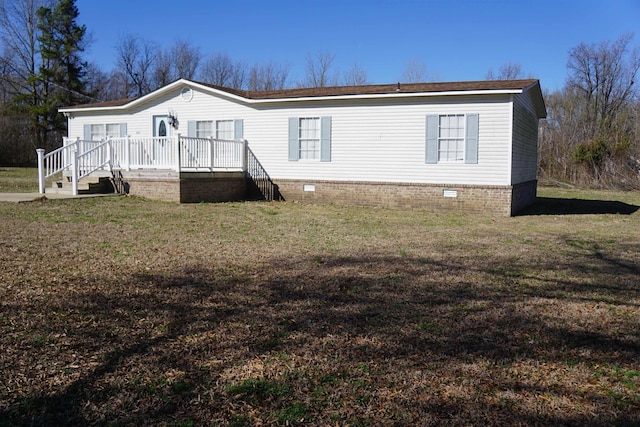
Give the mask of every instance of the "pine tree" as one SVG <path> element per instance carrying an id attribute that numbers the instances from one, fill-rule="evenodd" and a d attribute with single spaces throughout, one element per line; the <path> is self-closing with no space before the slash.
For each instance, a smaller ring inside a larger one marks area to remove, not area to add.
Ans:
<path id="1" fill-rule="evenodd" d="M 51 132 L 62 134 L 66 128 L 66 120 L 57 110 L 62 106 L 68 106 L 86 102 L 85 86 L 86 62 L 82 62 L 81 55 L 84 49 L 83 42 L 87 27 L 76 22 L 79 13 L 74 0 L 59 0 L 53 8 L 41 7 L 37 12 L 40 35 L 38 39 L 42 61 L 37 78 L 42 86 L 41 101 L 38 106 L 33 106 L 35 114 L 39 117 L 38 124 L 45 136 Z"/>

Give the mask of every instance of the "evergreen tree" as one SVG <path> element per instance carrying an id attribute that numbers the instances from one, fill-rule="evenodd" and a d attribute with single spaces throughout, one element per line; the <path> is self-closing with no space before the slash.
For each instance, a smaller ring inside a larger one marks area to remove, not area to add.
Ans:
<path id="1" fill-rule="evenodd" d="M 38 79 L 42 87 L 40 105 L 34 107 L 34 112 L 39 118 L 37 124 L 45 135 L 53 131 L 57 138 L 66 130 L 66 120 L 58 111 L 58 107 L 74 105 L 85 102 L 88 98 L 85 92 L 85 79 L 87 63 L 81 60 L 81 54 L 84 50 L 83 41 L 86 31 L 86 27 L 75 22 L 79 14 L 74 0 L 59 0 L 53 8 L 43 7 L 37 10 L 39 35 L 38 39 L 42 61 L 38 75 L 33 77 Z"/>

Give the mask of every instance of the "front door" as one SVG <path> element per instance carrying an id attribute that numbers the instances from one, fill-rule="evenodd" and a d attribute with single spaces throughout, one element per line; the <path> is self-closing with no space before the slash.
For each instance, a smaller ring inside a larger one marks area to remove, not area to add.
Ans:
<path id="1" fill-rule="evenodd" d="M 150 154 L 153 156 L 153 162 L 156 167 L 165 167 L 171 163 L 170 160 L 173 152 L 170 147 L 169 143 L 166 139 L 166 137 L 170 136 L 170 127 L 168 121 L 168 116 L 162 115 L 153 116 L 153 136 L 154 138 Z"/>
<path id="2" fill-rule="evenodd" d="M 164 137 L 169 136 L 169 129 L 168 116 L 153 116 L 153 137 Z"/>

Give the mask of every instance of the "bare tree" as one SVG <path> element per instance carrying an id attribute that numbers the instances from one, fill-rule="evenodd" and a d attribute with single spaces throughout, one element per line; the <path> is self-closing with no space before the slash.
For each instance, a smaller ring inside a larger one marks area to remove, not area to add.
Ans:
<path id="1" fill-rule="evenodd" d="M 618 113 L 633 101 L 637 100 L 638 90 L 634 84 L 640 68 L 640 49 L 629 46 L 633 38 L 631 34 L 626 34 L 614 41 L 605 41 L 598 44 L 581 44 L 571 50 L 569 54 L 568 66 L 569 72 L 568 85 L 578 90 L 583 96 L 587 106 L 588 122 L 593 125 L 590 131 L 592 137 L 599 132 L 606 132 L 615 126 L 615 119 Z"/>
<path id="2" fill-rule="evenodd" d="M 86 91 L 93 101 L 105 101 L 109 99 L 107 91 L 109 84 L 109 75 L 100 69 L 98 65 L 94 63 L 89 63 L 85 69 L 86 77 Z"/>
<path id="3" fill-rule="evenodd" d="M 499 66 L 497 71 L 494 71 L 493 68 L 490 68 L 485 76 L 486 80 L 513 80 L 525 78 L 524 77 L 521 64 L 512 62 L 508 62 Z"/>
<path id="4" fill-rule="evenodd" d="M 35 94 L 37 82 L 33 78 L 37 73 L 40 64 L 37 40 L 40 32 L 37 27 L 37 10 L 43 7 L 52 5 L 52 1 L 42 0 L 1 0 L 0 5 L 0 36 L 4 46 L 3 59 L 11 77 L 11 84 L 16 92 L 29 91 Z"/>
<path id="5" fill-rule="evenodd" d="M 46 139 L 47 135 L 37 114 L 33 114 L 34 110 L 28 110 L 29 105 L 36 108 L 43 104 L 45 95 L 49 89 L 48 83 L 41 80 L 38 75 L 43 63 L 39 48 L 38 39 L 41 33 L 38 27 L 38 16 L 37 12 L 40 8 L 52 6 L 54 2 L 47 0 L 1 0 L 0 5 L 0 37 L 3 47 L 2 56 L 0 62 L 3 72 L 1 76 L 7 103 L 2 110 L 2 114 L 6 119 L 0 132 L 3 136 L 14 135 L 10 142 L 17 148 L 13 154 L 28 153 L 25 158 L 33 158 L 35 148 L 53 146 L 55 141 Z M 14 132 L 13 127 L 22 127 L 21 131 Z"/>
<path id="6" fill-rule="evenodd" d="M 171 48 L 171 56 L 174 61 L 175 70 L 177 78 L 193 79 L 197 74 L 201 58 L 201 52 L 199 48 L 184 40 L 177 40 Z"/>
<path id="7" fill-rule="evenodd" d="M 177 40 L 173 45 L 164 50 L 158 49 L 157 55 L 153 64 L 153 70 L 151 88 L 156 89 L 181 78 L 191 79 L 195 78 L 200 62 L 201 55 L 200 49 L 185 41 Z"/>
<path id="8" fill-rule="evenodd" d="M 304 80 L 298 85 L 301 87 L 317 87 L 337 86 L 339 81 L 339 74 L 331 71 L 335 58 L 335 54 L 328 51 L 318 51 L 315 56 L 307 55 L 306 60 L 306 74 Z"/>
<path id="9" fill-rule="evenodd" d="M 159 51 L 154 61 L 151 87 L 154 89 L 164 86 L 176 79 L 173 60 L 170 51 Z"/>
<path id="10" fill-rule="evenodd" d="M 596 44 L 581 44 L 570 51 L 568 63 L 569 75 L 567 85 L 578 93 L 582 100 L 585 126 L 582 141 L 576 148 L 573 156 L 591 172 L 593 178 L 599 182 L 609 181 L 621 172 L 624 163 L 628 163 L 628 158 L 633 147 L 633 128 L 630 124 L 638 98 L 638 91 L 634 83 L 640 69 L 640 49 L 631 47 L 632 35 L 626 34 L 612 42 L 606 41 Z"/>
<path id="11" fill-rule="evenodd" d="M 631 35 L 624 35 L 613 42 L 607 41 L 596 44 L 581 44 L 570 50 L 568 63 L 569 77 L 563 90 L 546 95 L 548 117 L 544 125 L 539 147 L 541 176 L 556 178 L 588 186 L 609 187 L 640 188 L 639 172 L 640 144 L 638 133 L 639 94 L 634 83 L 640 69 L 640 54 L 637 48 L 631 47 Z"/>
<path id="12" fill-rule="evenodd" d="M 344 74 L 344 84 L 348 86 L 356 86 L 369 84 L 366 71 L 364 71 L 357 63 L 353 65 L 351 69 Z"/>
<path id="13" fill-rule="evenodd" d="M 240 89 L 244 87 L 245 79 L 245 65 L 240 62 L 234 62 L 227 53 L 218 53 L 212 56 L 204 63 L 200 73 L 200 78 L 204 81 L 208 83 L 220 86 L 230 87 Z"/>
<path id="14" fill-rule="evenodd" d="M 407 83 L 416 83 L 425 82 L 427 79 L 427 68 L 425 63 L 420 60 L 414 59 L 409 61 L 406 66 L 401 78 L 401 81 Z"/>
<path id="15" fill-rule="evenodd" d="M 156 46 L 150 42 L 144 40 L 133 34 L 127 34 L 122 36 L 116 48 L 116 56 L 117 64 L 125 77 L 123 91 L 127 97 L 136 96 L 141 96 L 152 90 L 152 72 L 154 63 L 158 50 Z"/>
<path id="16" fill-rule="evenodd" d="M 122 70 L 115 68 L 109 73 L 107 83 L 104 89 L 103 95 L 101 98 L 106 101 L 109 100 L 116 100 L 120 99 L 129 98 L 130 96 L 128 89 L 127 77 Z"/>
<path id="17" fill-rule="evenodd" d="M 247 78 L 246 77 L 246 65 L 240 62 L 236 62 L 234 66 L 234 70 L 231 76 L 230 82 L 228 84 L 229 87 L 234 88 L 241 89 L 245 88 Z M 288 68 L 287 73 L 288 75 Z"/>
<path id="18" fill-rule="evenodd" d="M 253 91 L 260 90 L 277 90 L 285 88 L 289 72 L 289 65 L 287 64 L 280 65 L 274 62 L 270 61 L 262 65 L 256 64 L 249 70 L 248 81 L 248 89 Z"/>

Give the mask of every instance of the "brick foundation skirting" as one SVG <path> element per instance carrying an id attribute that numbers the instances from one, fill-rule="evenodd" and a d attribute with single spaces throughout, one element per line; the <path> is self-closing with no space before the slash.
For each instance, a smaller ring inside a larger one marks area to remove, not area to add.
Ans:
<path id="1" fill-rule="evenodd" d="M 515 215 L 522 210 L 536 202 L 537 196 L 537 180 L 530 181 L 513 185 L 512 202 L 511 215 Z"/>
<path id="2" fill-rule="evenodd" d="M 155 200 L 182 203 L 217 202 L 239 201 L 246 200 L 246 181 L 242 173 L 191 173 L 183 174 L 171 173 L 152 175 L 147 176 L 143 173 L 126 173 L 114 180 L 114 187 L 120 192 Z"/>
<path id="3" fill-rule="evenodd" d="M 537 180 L 506 186 L 454 185 L 375 182 L 348 182 L 301 180 L 283 180 L 273 179 L 274 183 L 285 201 L 295 201 L 315 203 L 327 203 L 366 206 L 384 206 L 406 208 L 437 209 L 453 211 L 476 212 L 504 216 L 514 215 L 536 201 Z M 247 199 L 247 182 L 241 173 L 173 173 L 150 175 L 139 173 L 132 173 L 121 177 L 119 182 L 114 180 L 114 188 L 124 188 L 126 193 L 151 199 L 182 203 L 241 201 Z"/>
<path id="4" fill-rule="evenodd" d="M 452 211 L 477 212 L 505 216 L 513 215 L 535 201 L 537 182 L 533 181 L 512 186 L 484 186 L 398 183 L 350 182 L 301 180 L 274 180 L 285 200 L 318 203 L 329 203 L 370 206 L 382 206 L 447 210 Z"/>

